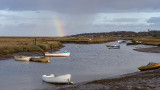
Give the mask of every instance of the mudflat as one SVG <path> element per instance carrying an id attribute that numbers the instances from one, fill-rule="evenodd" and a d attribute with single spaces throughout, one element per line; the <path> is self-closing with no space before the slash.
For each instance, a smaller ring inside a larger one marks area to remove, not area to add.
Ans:
<path id="1" fill-rule="evenodd" d="M 61 88 L 58 89 L 61 90 L 87 90 L 85 89 L 90 90 L 159 90 L 160 88 L 160 69 L 155 69 L 157 70 L 152 70 L 148 71 L 138 72 L 127 74 L 117 77 L 105 79 L 97 80 L 89 82 L 82 83 L 76 84 L 72 86 L 68 86 Z"/>
<path id="2" fill-rule="evenodd" d="M 144 48 L 132 49 L 140 52 L 142 52 L 155 53 L 160 53 L 160 47 L 151 47 L 147 48 Z"/>

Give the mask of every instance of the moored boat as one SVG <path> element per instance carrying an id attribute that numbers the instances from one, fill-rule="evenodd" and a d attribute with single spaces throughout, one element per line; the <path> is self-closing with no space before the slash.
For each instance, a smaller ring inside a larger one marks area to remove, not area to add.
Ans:
<path id="1" fill-rule="evenodd" d="M 120 44 L 122 43 L 126 43 L 126 41 L 124 40 L 120 40 L 116 41 Z"/>
<path id="2" fill-rule="evenodd" d="M 120 49 L 120 45 L 118 45 L 109 47 L 107 48 L 111 49 Z"/>
<path id="3" fill-rule="evenodd" d="M 118 45 L 106 45 L 106 47 L 111 47 L 116 46 Z"/>
<path id="4" fill-rule="evenodd" d="M 40 62 L 50 62 L 50 57 L 33 57 L 32 56 L 31 61 Z"/>
<path id="5" fill-rule="evenodd" d="M 31 57 L 25 56 L 14 56 L 14 59 L 17 61 L 26 61 L 26 62 L 30 61 Z"/>
<path id="6" fill-rule="evenodd" d="M 62 53 L 45 53 L 45 56 L 52 57 L 69 57 L 70 56 L 70 52 L 64 52 Z"/>
<path id="7" fill-rule="evenodd" d="M 44 75 L 42 76 L 42 80 L 46 82 L 51 83 L 64 84 L 73 84 L 73 82 L 71 82 L 71 74 L 59 75 L 57 76 L 53 74 L 48 75 L 50 76 Z"/>
<path id="8" fill-rule="evenodd" d="M 149 62 L 146 66 L 141 66 L 137 68 L 142 71 L 155 69 L 160 68 L 160 63 Z"/>

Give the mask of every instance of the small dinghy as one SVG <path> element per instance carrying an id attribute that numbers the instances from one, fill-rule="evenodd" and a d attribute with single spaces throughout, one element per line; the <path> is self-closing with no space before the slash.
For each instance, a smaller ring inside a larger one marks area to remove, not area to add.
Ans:
<path id="1" fill-rule="evenodd" d="M 124 40 L 118 40 L 117 42 L 120 44 L 125 43 L 127 42 Z"/>
<path id="2" fill-rule="evenodd" d="M 148 65 L 144 66 L 141 66 L 137 68 L 142 71 L 148 70 L 152 70 L 155 69 L 160 68 L 160 63 L 149 62 Z"/>
<path id="3" fill-rule="evenodd" d="M 111 49 L 120 49 L 120 45 L 118 45 L 109 47 L 107 48 Z"/>
<path id="4" fill-rule="evenodd" d="M 52 74 L 48 76 L 47 75 L 43 75 L 42 78 L 43 81 L 50 83 L 63 84 L 72 84 L 74 83 L 70 81 L 71 79 L 71 74 L 59 75 L 57 76 L 53 74 Z"/>
<path id="5" fill-rule="evenodd" d="M 38 62 L 45 62 L 49 63 L 50 62 L 50 58 L 48 57 L 33 57 L 32 56 L 31 61 Z"/>
<path id="6" fill-rule="evenodd" d="M 70 52 L 57 53 L 50 53 L 46 52 L 45 55 L 45 56 L 52 57 L 69 57 L 70 56 Z"/>
<path id="7" fill-rule="evenodd" d="M 25 56 L 14 56 L 14 59 L 17 61 L 26 61 L 26 62 L 30 61 L 31 57 Z"/>
<path id="8" fill-rule="evenodd" d="M 106 47 L 113 47 L 118 45 L 106 45 Z"/>

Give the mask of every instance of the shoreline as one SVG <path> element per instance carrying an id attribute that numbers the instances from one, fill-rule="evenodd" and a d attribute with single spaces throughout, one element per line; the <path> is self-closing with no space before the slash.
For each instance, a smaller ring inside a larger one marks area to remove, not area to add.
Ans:
<path id="1" fill-rule="evenodd" d="M 152 53 L 160 53 L 160 47 L 150 47 L 146 48 L 142 48 L 134 49 L 133 50 L 141 52 Z"/>
<path id="2" fill-rule="evenodd" d="M 160 87 L 160 69 L 156 69 L 154 70 L 135 72 L 127 74 L 126 74 L 119 76 L 111 78 L 109 78 L 98 80 L 90 81 L 88 82 L 78 83 L 74 85 L 70 86 L 65 86 L 61 88 L 58 88 L 58 90 L 81 90 L 86 89 L 93 90 L 91 89 L 102 90 L 119 90 L 117 89 L 124 90 L 148 90 L 152 89 L 150 90 L 156 89 L 158 90 Z"/>
<path id="3" fill-rule="evenodd" d="M 10 59 L 15 57 L 13 56 L 20 56 L 18 55 L 27 56 L 44 56 L 44 52 L 17 52 L 19 53 L 5 54 L 7 55 L 1 54 L 0 55 L 0 60 L 5 60 Z M 60 50 L 60 49 L 65 47 L 64 45 L 63 47 L 54 49 L 55 50 L 48 50 L 45 52 L 55 52 Z"/>

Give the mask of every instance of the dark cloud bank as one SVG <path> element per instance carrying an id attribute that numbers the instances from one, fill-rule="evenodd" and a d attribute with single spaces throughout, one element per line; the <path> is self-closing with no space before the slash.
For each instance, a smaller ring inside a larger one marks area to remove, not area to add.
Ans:
<path id="1" fill-rule="evenodd" d="M 97 12 L 101 13 L 106 12 L 121 12 L 126 11 L 124 12 L 137 11 L 135 12 L 140 11 L 159 11 L 160 7 L 159 2 L 160 4 L 160 0 L 0 0 L 0 9 L 18 10 L 54 10 L 58 12 L 65 13 L 88 13 Z"/>

